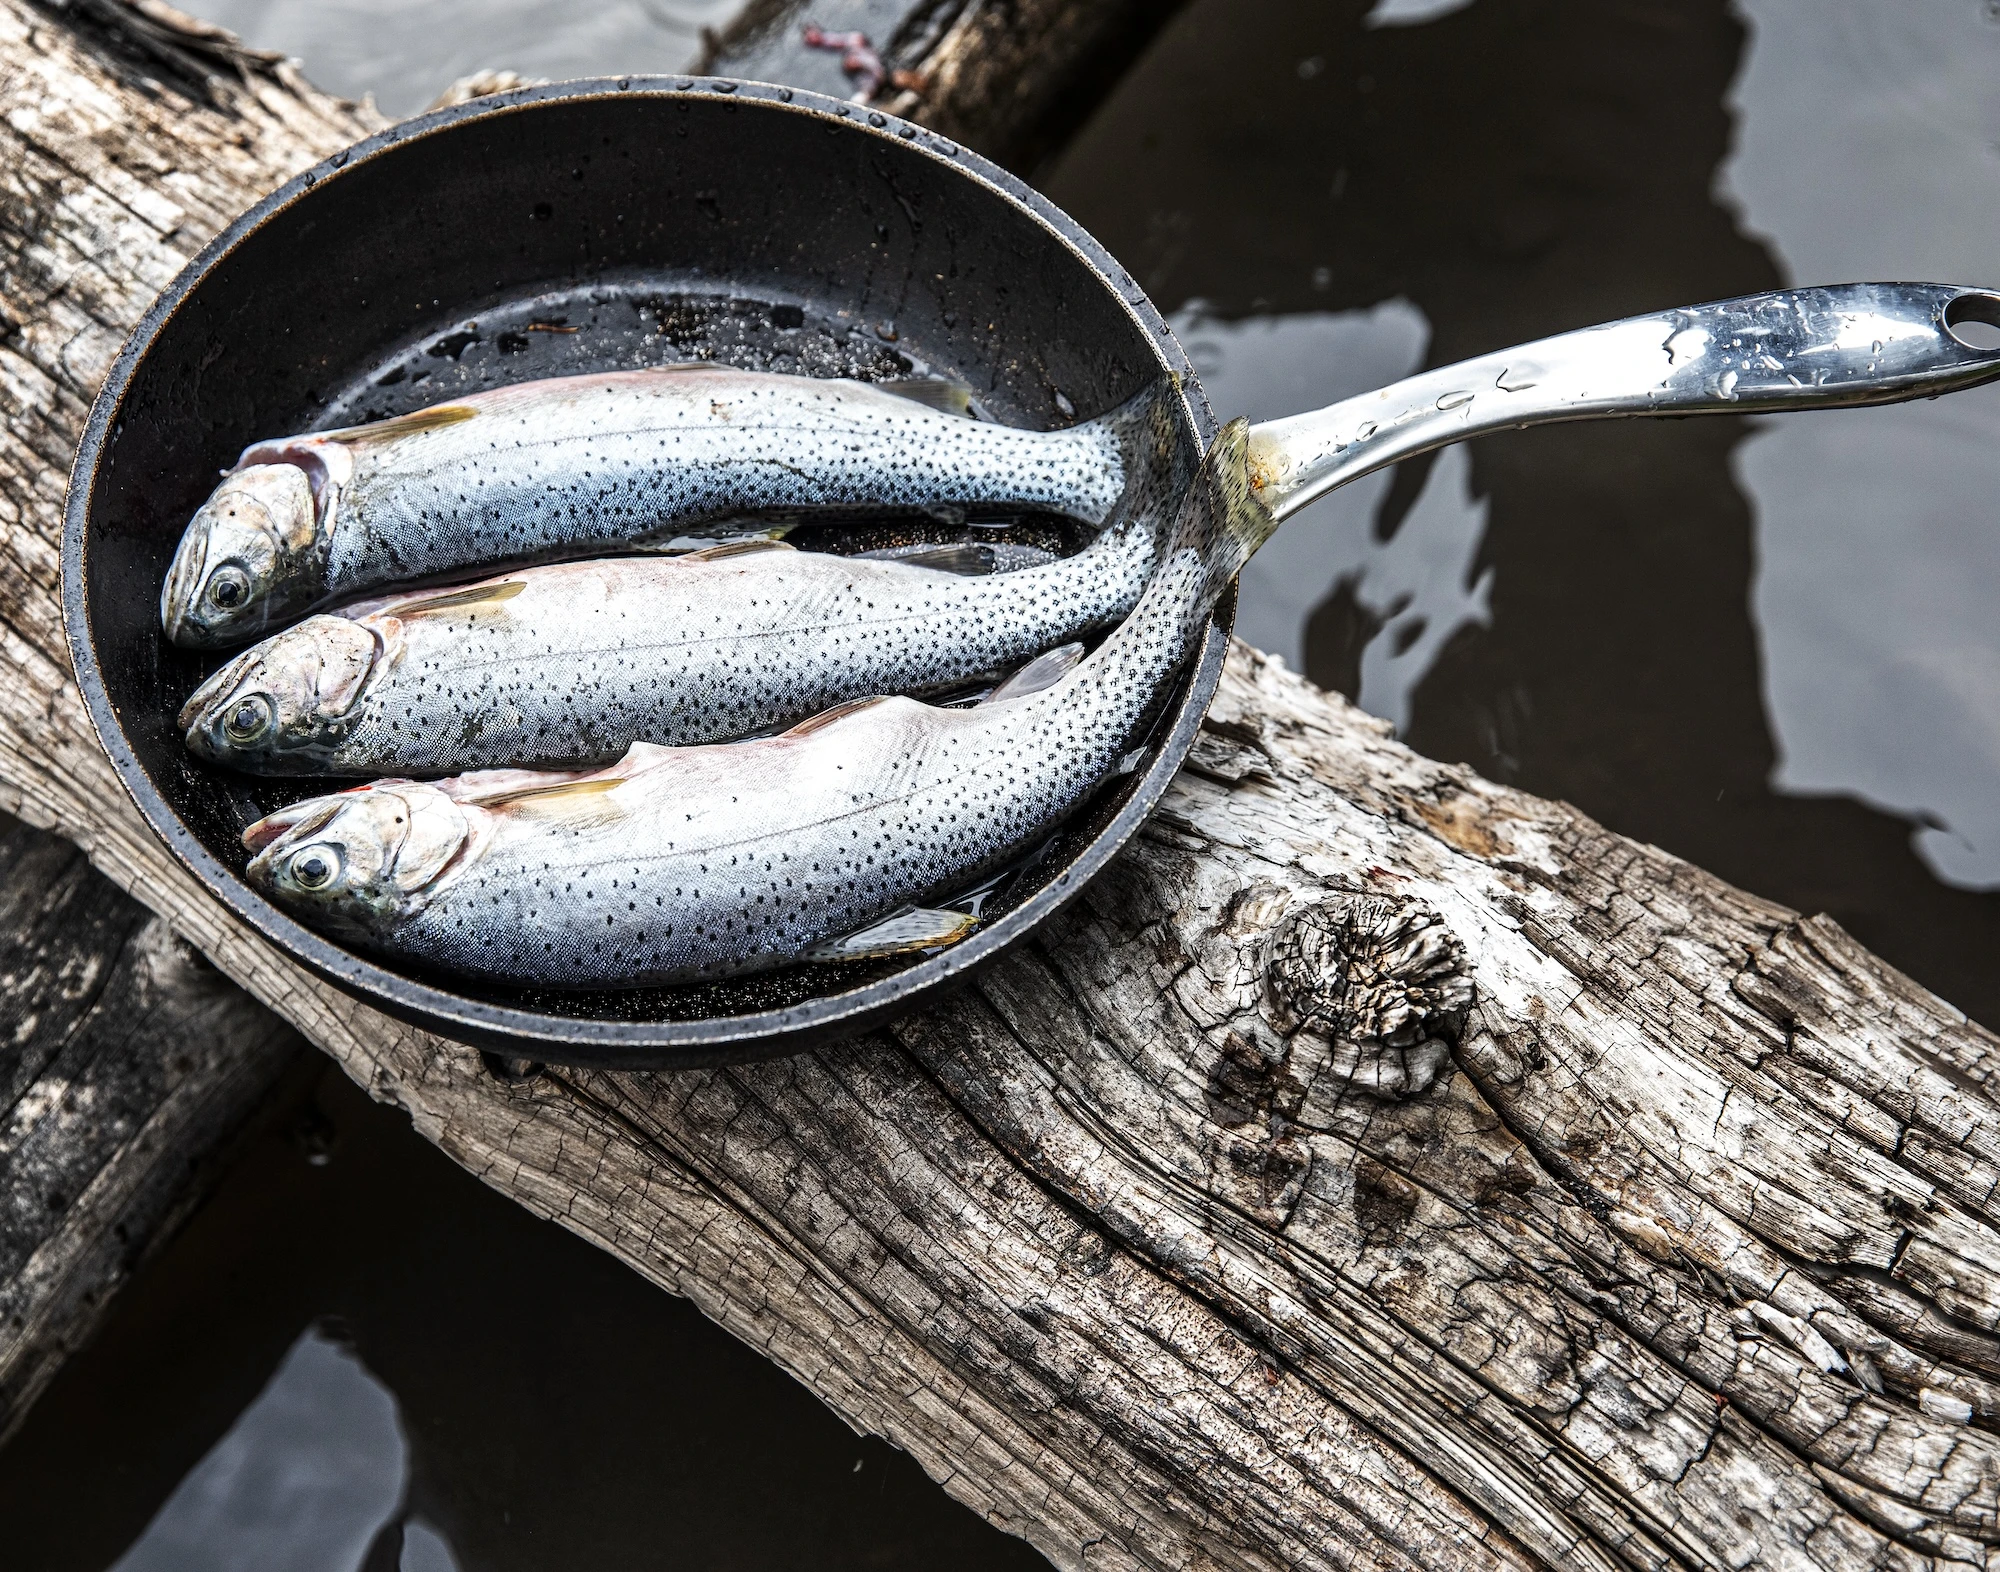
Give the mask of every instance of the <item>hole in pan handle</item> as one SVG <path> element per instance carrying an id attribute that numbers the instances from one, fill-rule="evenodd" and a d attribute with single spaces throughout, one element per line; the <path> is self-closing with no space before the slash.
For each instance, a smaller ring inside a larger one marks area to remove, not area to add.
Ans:
<path id="1" fill-rule="evenodd" d="M 1968 290 L 1952 299 L 1945 307 L 1943 322 L 1947 331 L 1964 347 L 1982 353 L 2000 352 L 2000 294 L 1982 290 Z"/>

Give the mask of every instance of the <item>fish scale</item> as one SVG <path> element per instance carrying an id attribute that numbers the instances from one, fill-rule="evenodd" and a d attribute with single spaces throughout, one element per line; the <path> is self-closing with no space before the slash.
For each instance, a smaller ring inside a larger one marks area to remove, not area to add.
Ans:
<path id="1" fill-rule="evenodd" d="M 1031 431 L 935 410 L 916 400 L 913 388 L 740 370 L 706 362 L 515 384 L 369 425 L 253 444 L 187 528 L 162 592 L 162 621 L 171 640 L 192 647 L 226 647 L 328 601 L 513 560 L 571 558 L 667 540 L 729 520 L 769 514 L 977 508 L 1048 511 L 1099 527 L 1122 497 L 1143 412 L 1123 409 L 1056 431 Z M 920 386 L 963 395 L 933 379 Z"/>
<path id="2" fill-rule="evenodd" d="M 703 981 L 813 958 L 830 942 L 971 883 L 1008 862 L 1079 807 L 1117 762 L 1236 570 L 1274 526 L 1248 487 L 1244 424 L 1233 422 L 1211 452 L 1166 550 L 1133 610 L 1104 644 L 1048 689 L 960 711 L 899 697 L 864 702 L 763 741 L 679 749 L 637 745 L 611 769 L 578 776 L 516 771 L 478 772 L 440 783 L 384 782 L 286 809 L 246 831 L 252 881 L 307 918 L 359 944 L 472 977 L 575 988 Z M 1157 496 L 1181 493 L 1167 475 Z"/>
<path id="3" fill-rule="evenodd" d="M 679 558 L 633 557 L 530 569 L 439 594 L 420 592 L 359 603 L 340 614 L 316 616 L 245 651 L 202 684 L 179 720 L 191 749 L 210 760 L 265 774 L 432 775 L 499 766 L 570 767 L 614 761 L 634 740 L 679 746 L 733 738 L 786 726 L 851 699 L 889 693 L 933 693 L 984 678 L 1119 620 L 1139 596 L 1158 549 L 1159 520 L 1139 509 L 1099 534 L 1077 555 L 1010 572 L 972 577 L 935 570 L 916 560 L 873 560 L 749 544 Z M 1174 450 L 1179 404 L 1165 383 L 1148 405 L 1152 457 Z"/>

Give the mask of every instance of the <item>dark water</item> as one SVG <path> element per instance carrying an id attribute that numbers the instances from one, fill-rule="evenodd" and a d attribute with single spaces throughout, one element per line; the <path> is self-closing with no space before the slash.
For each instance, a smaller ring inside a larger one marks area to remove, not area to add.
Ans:
<path id="1" fill-rule="evenodd" d="M 1491 438 L 1349 489 L 1292 523 L 1245 576 L 1242 631 L 1397 722 L 1418 748 L 1578 806 L 1765 895 L 1835 916 L 1876 949 L 1989 1024 L 2000 1016 L 2000 729 L 2000 388 L 1929 405 L 1840 415 L 1562 428 Z M 1220 409 L 1263 417 L 1311 406 L 1428 366 L 1601 319 L 1791 283 L 1902 275 L 2000 284 L 2000 17 L 1989 0 L 1475 0 L 1196 0 L 1042 181 L 1173 313 Z M 888 1447 L 855 1440 L 797 1384 L 613 1262 L 484 1191 L 387 1114 L 334 1080 L 300 1096 L 0 1455 L 6 1566 L 390 1568 L 1034 1566 L 1035 1557 L 958 1509 Z M 336 87 L 409 111 L 459 73 L 487 65 L 544 75 L 678 66 L 697 6 L 498 4 L 229 0 L 206 8 Z"/>
<path id="2" fill-rule="evenodd" d="M 104 1333 L 65 1370 L 0 1457 L 0 1565 L 23 1572 L 119 1567 L 129 1572 L 431 1572 L 449 1569 L 827 1568 L 847 1572 L 948 1567 L 1025 1569 L 1046 1563 L 951 1501 L 901 1452 L 853 1434 L 788 1375 L 600 1251 L 528 1214 L 451 1163 L 329 1067 L 292 1093 L 219 1192 L 128 1295 Z"/>
<path id="3" fill-rule="evenodd" d="M 1932 404 L 1818 416 L 1579 425 L 1488 438 L 1348 492 L 1287 528 L 1246 575 L 1242 632 L 1398 722 L 1419 750 L 1559 798 L 1769 897 L 1834 916 L 1874 948 L 1985 1022 L 2000 1017 L 2000 386 Z M 1597 320 L 1779 286 L 1874 276 L 2000 281 L 2000 10 L 1984 0 L 1750 0 L 1743 6 L 1603 0 L 1397 4 L 1412 25 L 1367 25 L 1368 3 L 1233 6 L 1212 0 L 1187 11 L 1042 183 L 1176 316 L 1218 405 L 1265 417 L 1402 374 Z"/>

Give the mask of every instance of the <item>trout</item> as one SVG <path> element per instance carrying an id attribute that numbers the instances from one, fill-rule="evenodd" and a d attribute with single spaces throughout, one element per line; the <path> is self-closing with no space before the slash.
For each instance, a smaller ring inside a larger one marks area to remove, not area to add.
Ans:
<path id="1" fill-rule="evenodd" d="M 967 508 L 1045 510 L 1101 527 L 1123 495 L 1157 390 L 1149 389 L 1118 410 L 1058 431 L 1030 431 L 967 418 L 965 390 L 940 379 L 884 384 L 746 371 L 704 361 L 631 372 L 601 373 L 523 383 L 366 425 L 261 442 L 249 447 L 186 528 L 161 591 L 162 628 L 175 645 L 219 649 L 247 642 L 319 606 L 381 589 L 516 561 L 571 559 L 659 545 L 729 520 L 818 512 L 960 512 Z"/>
<path id="2" fill-rule="evenodd" d="M 635 741 L 685 747 L 784 728 L 852 699 L 886 693 L 935 694 L 991 678 L 1046 650 L 1116 623 L 1142 592 L 1157 546 L 1150 520 L 1110 527 L 1074 556 L 981 577 L 954 571 L 992 551 L 976 544 L 936 548 L 890 560 L 796 551 L 775 541 L 743 542 L 670 558 L 632 557 L 532 568 L 443 593 L 411 592 L 312 617 L 238 655 L 192 694 L 178 719 L 190 750 L 209 761 L 264 775 L 431 776 L 507 766 L 555 768 L 611 764 Z"/>
<path id="3" fill-rule="evenodd" d="M 765 740 L 680 748 L 635 744 L 615 766 L 587 773 L 479 772 L 432 784 L 390 780 L 295 804 L 245 831 L 249 882 L 305 921 L 363 950 L 479 980 L 574 989 L 698 982 L 802 962 L 892 954 L 954 942 L 974 921 L 937 904 L 1006 866 L 1083 805 L 1135 742 L 1167 682 L 1196 644 L 1216 599 L 1276 523 L 1250 487 L 1245 422 L 1226 426 L 1188 488 L 1169 472 L 1153 491 L 1158 507 L 1186 497 L 1146 587 L 1126 619 L 1085 659 L 1060 651 L 971 710 L 939 707 L 906 697 L 860 699 Z"/>

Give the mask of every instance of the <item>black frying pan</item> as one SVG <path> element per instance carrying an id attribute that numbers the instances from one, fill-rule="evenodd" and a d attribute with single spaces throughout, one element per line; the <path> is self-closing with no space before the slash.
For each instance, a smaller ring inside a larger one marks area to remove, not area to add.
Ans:
<path id="1" fill-rule="evenodd" d="M 1183 353 L 1134 281 L 1074 223 L 1016 180 L 946 140 L 878 113 L 781 87 L 713 80 L 634 79 L 527 89 L 433 113 L 375 136 L 293 181 L 232 224 L 149 310 L 122 351 L 93 409 L 71 480 L 64 544 L 63 606 L 79 687 L 122 782 L 170 850 L 238 917 L 299 963 L 396 1017 L 445 1035 L 536 1060 L 631 1067 L 681 1067 L 781 1053 L 889 1018 L 986 963 L 1075 894 L 1137 830 L 1183 761 L 1217 683 L 1234 604 L 1225 602 L 1160 706 L 1142 762 L 999 883 L 972 938 L 925 958 L 791 969 L 724 984 L 597 993 L 475 987 L 358 957 L 299 925 L 244 884 L 241 828 L 303 789 L 214 769 L 188 754 L 173 720 L 212 662 L 167 645 L 157 617 L 160 585 L 186 522 L 242 447 L 271 434 L 357 424 L 528 378 L 709 357 L 766 369 L 876 378 L 935 370 L 965 379 L 994 418 L 1044 428 L 1111 407 L 1168 372 L 1182 378 L 1186 442 L 1205 449 L 1217 429 Z M 1279 515 L 1368 468 L 1493 426 L 1587 415 L 1874 401 L 1982 381 L 2000 368 L 1949 335 L 1956 320 L 2000 321 L 2000 296 L 1922 286 L 1860 286 L 1867 296 L 1806 291 L 1620 324 L 1414 378 L 1391 392 L 1261 428 L 1252 454 Z M 1910 348 L 1908 365 L 1846 342 L 1876 310 Z M 1809 386 L 1788 372 L 1828 353 L 1847 358 Z M 1664 340 L 1674 369 L 1656 384 L 1651 364 Z"/>
<path id="2" fill-rule="evenodd" d="M 1189 440 L 1207 443 L 1216 429 L 1183 353 L 1137 285 L 1083 230 L 1020 182 L 941 137 L 844 103 L 776 87 L 707 80 L 635 79 L 528 89 L 433 113 L 377 135 L 291 182 L 245 214 L 198 257 L 136 327 L 96 402 L 75 464 L 66 521 L 64 603 L 79 686 L 120 777 L 153 829 L 220 901 L 288 956 L 395 1017 L 454 1038 L 544 1061 L 671 1068 L 772 1054 L 884 1020 L 985 963 L 1071 897 L 1136 830 L 1178 769 L 1218 680 L 1232 607 L 1225 605 L 1163 709 L 1142 768 L 1115 783 L 988 902 L 985 925 L 957 948 L 909 961 L 792 970 L 722 985 L 595 994 L 477 988 L 364 960 L 298 924 L 243 883 L 242 827 L 301 790 L 208 767 L 186 752 L 173 715 L 211 662 L 169 646 L 159 634 L 158 588 L 185 523 L 241 448 L 260 437 L 406 412 L 479 386 L 712 355 L 740 364 L 870 378 L 941 369 L 965 378 L 995 419 L 1044 428 L 1111 406 L 1168 371 L 1183 377 Z"/>

